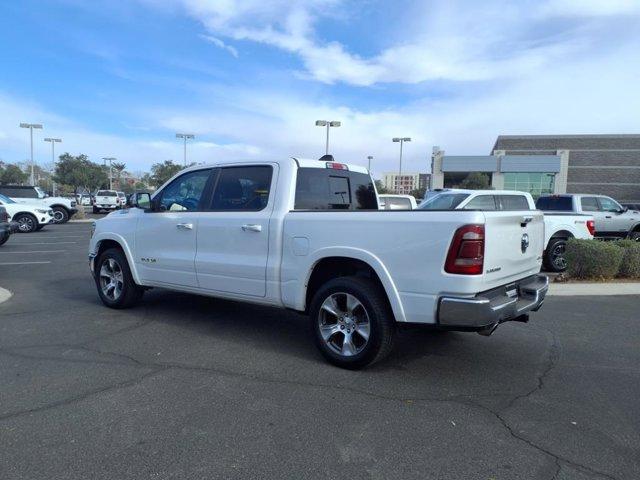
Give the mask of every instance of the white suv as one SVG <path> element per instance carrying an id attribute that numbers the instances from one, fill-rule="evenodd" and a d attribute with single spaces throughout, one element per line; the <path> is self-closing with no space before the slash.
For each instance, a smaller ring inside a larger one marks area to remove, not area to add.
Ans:
<path id="1" fill-rule="evenodd" d="M 10 221 L 18 223 L 18 231 L 22 233 L 29 233 L 41 229 L 48 224 L 54 222 L 54 211 L 50 208 L 43 208 L 37 204 L 31 204 L 19 203 L 0 193 L 0 205 L 6 209 Z"/>
<path id="2" fill-rule="evenodd" d="M 34 186 L 26 186 L 4 185 L 0 187 L 0 193 L 10 198 L 16 202 L 22 204 L 36 205 L 42 209 L 52 209 L 54 213 L 54 223 L 65 223 L 78 211 L 76 201 L 74 200 L 62 197 L 49 197 L 40 187 Z"/>

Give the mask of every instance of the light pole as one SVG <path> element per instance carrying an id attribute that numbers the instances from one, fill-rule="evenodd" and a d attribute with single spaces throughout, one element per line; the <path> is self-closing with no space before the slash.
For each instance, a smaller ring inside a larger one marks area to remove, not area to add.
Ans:
<path id="1" fill-rule="evenodd" d="M 371 170 L 371 161 L 373 158 L 373 156 L 367 156 L 368 162 L 368 171 L 370 174 Z"/>
<path id="2" fill-rule="evenodd" d="M 402 172 L 402 165 L 403 143 L 406 142 L 410 142 L 412 138 L 408 137 L 396 137 L 391 140 L 396 143 L 400 142 L 400 146 L 399 167 L 399 176 L 401 176 Z"/>
<path id="3" fill-rule="evenodd" d="M 111 190 L 113 189 L 112 184 L 112 162 L 118 158 L 112 157 L 104 157 L 102 158 L 105 163 L 105 166 L 107 161 L 109 162 L 109 189 Z"/>
<path id="4" fill-rule="evenodd" d="M 47 137 L 49 138 L 44 138 L 44 141 L 52 143 L 51 144 L 52 163 L 53 167 L 53 168 L 55 172 L 55 154 L 54 149 L 55 143 L 59 143 L 63 140 L 59 138 L 53 138 Z M 56 188 L 55 181 L 52 180 L 52 185 L 53 192 L 54 197 L 56 193 Z"/>
<path id="5" fill-rule="evenodd" d="M 176 133 L 176 138 L 180 138 L 184 140 L 184 150 L 183 154 L 184 160 L 184 167 L 188 166 L 187 165 L 186 154 L 186 148 L 187 140 L 189 139 L 193 139 L 195 138 L 194 134 L 178 133 Z"/>
<path id="6" fill-rule="evenodd" d="M 326 147 L 325 154 L 328 154 L 329 146 L 329 129 L 332 127 L 338 127 L 342 126 L 340 121 L 317 120 L 315 123 L 316 126 L 326 127 Z"/>
<path id="7" fill-rule="evenodd" d="M 18 125 L 22 128 L 30 128 L 30 145 L 31 167 L 31 186 L 35 185 L 34 165 L 33 148 L 33 129 L 40 129 L 44 128 L 42 124 L 27 123 L 21 123 Z"/>

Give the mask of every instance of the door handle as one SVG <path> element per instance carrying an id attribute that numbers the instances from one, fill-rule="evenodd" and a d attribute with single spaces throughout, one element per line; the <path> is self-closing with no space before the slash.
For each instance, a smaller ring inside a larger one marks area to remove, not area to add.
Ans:
<path id="1" fill-rule="evenodd" d="M 613 217 L 609 216 L 605 216 L 606 219 L 610 219 Z"/>
<path id="2" fill-rule="evenodd" d="M 262 230 L 262 226 L 258 224 L 245 224 L 241 227 L 243 231 L 261 232 Z"/>
<path id="3" fill-rule="evenodd" d="M 181 223 L 176 225 L 177 228 L 183 230 L 192 230 L 193 228 L 193 224 L 191 223 Z"/>

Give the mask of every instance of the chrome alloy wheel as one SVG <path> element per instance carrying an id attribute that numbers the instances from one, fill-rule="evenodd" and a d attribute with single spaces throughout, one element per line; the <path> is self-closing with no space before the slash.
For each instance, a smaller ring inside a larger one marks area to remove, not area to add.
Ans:
<path id="1" fill-rule="evenodd" d="M 64 219 L 64 214 L 62 211 L 58 210 L 54 210 L 53 213 L 53 217 L 54 223 L 61 223 Z"/>
<path id="2" fill-rule="evenodd" d="M 107 258 L 102 264 L 99 274 L 100 287 L 104 296 L 113 301 L 118 300 L 122 292 L 124 282 L 122 268 L 114 258 Z"/>
<path id="3" fill-rule="evenodd" d="M 36 226 L 32 217 L 28 216 L 25 215 L 20 217 L 17 222 L 18 222 L 18 228 L 20 232 L 30 232 L 34 230 Z"/>
<path id="4" fill-rule="evenodd" d="M 566 243 L 563 242 L 556 245 L 551 253 L 551 260 L 555 268 L 559 270 L 563 270 L 567 268 L 567 263 L 565 257 L 564 257 L 566 249 Z"/>
<path id="5" fill-rule="evenodd" d="M 322 303 L 318 320 L 320 335 L 327 346 L 337 354 L 347 357 L 359 354 L 366 346 L 369 340 L 371 325 L 367 311 L 361 302 L 354 296 L 347 293 L 339 292 L 332 294 Z"/>

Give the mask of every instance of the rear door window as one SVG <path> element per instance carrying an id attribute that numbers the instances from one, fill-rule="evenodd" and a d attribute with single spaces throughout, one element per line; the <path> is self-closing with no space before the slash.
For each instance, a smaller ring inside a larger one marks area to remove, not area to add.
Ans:
<path id="1" fill-rule="evenodd" d="M 333 210 L 337 209 L 360 210 L 378 210 L 377 200 L 374 187 L 369 175 L 361 173 L 341 170 L 318 168 L 299 168 L 297 174 L 295 204 L 294 209 L 299 210 Z"/>
<path id="2" fill-rule="evenodd" d="M 500 204 L 500 209 L 506 211 L 510 211 L 531 210 L 529 203 L 526 197 L 522 195 L 501 195 L 497 197 Z"/>
<path id="3" fill-rule="evenodd" d="M 272 174 L 272 167 L 267 165 L 257 165 L 255 166 L 229 167 L 221 168 L 215 187 L 210 209 L 216 211 L 261 211 L 267 206 L 270 191 Z"/>
<path id="4" fill-rule="evenodd" d="M 599 206 L 598 201 L 596 197 L 582 197 L 581 200 L 582 211 L 590 211 L 594 212 L 599 210 Z"/>
<path id="5" fill-rule="evenodd" d="M 470 202 L 462 208 L 466 210 L 478 210 L 491 211 L 496 210 L 496 204 L 495 199 L 493 195 L 480 195 L 468 201 Z"/>

